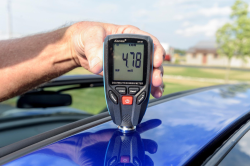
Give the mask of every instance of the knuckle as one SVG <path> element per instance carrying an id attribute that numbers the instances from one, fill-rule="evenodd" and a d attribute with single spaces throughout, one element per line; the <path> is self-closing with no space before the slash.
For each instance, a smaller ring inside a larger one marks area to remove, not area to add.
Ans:
<path id="1" fill-rule="evenodd" d="M 103 27 L 96 25 L 90 27 L 89 28 L 87 31 L 92 32 L 100 32 L 101 31 L 102 32 L 104 30 Z"/>
<path id="2" fill-rule="evenodd" d="M 139 30 L 139 28 L 135 26 L 131 25 L 125 25 L 126 28 L 136 29 Z"/>
<path id="3" fill-rule="evenodd" d="M 134 33 L 139 30 L 139 28 L 132 25 L 124 25 L 119 28 L 122 28 L 118 31 L 121 33 Z"/>

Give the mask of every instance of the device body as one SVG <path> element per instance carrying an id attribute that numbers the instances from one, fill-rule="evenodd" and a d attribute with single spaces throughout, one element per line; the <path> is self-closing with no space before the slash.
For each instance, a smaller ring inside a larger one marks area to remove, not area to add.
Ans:
<path id="1" fill-rule="evenodd" d="M 104 88 L 107 106 L 110 114 L 112 118 L 113 122 L 119 126 L 131 127 L 135 126 L 140 123 L 144 115 L 147 108 L 149 98 L 151 89 L 151 84 L 153 65 L 153 40 L 149 36 L 130 34 L 120 34 L 118 35 L 110 35 L 105 38 L 104 43 L 104 57 L 103 62 L 104 84 Z"/>
<path id="2" fill-rule="evenodd" d="M 145 165 L 145 152 L 142 140 L 140 136 L 136 131 L 131 133 L 124 134 L 118 131 L 115 131 L 113 135 L 109 142 L 106 153 L 105 158 L 104 166 L 116 166 L 120 165 L 137 166 L 141 166 Z"/>

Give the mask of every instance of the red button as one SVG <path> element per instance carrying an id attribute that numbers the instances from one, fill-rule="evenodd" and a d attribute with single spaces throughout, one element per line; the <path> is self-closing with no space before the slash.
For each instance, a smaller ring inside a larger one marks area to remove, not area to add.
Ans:
<path id="1" fill-rule="evenodd" d="M 128 156 L 121 156 L 120 161 L 122 163 L 129 163 L 129 161 L 130 157 Z"/>
<path id="2" fill-rule="evenodd" d="M 133 97 L 131 96 L 123 96 L 122 99 L 122 104 L 125 105 L 132 105 L 133 101 Z"/>

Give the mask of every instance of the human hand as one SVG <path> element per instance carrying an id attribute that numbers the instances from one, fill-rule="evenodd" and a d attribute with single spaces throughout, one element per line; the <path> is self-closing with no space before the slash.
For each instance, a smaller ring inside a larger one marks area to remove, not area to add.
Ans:
<path id="1" fill-rule="evenodd" d="M 70 27 L 72 34 L 72 41 L 71 48 L 72 56 L 77 66 L 81 66 L 95 74 L 99 74 L 102 75 L 103 63 L 103 41 L 107 35 L 116 34 L 124 34 L 122 33 L 137 34 L 148 35 L 153 39 L 154 45 L 154 62 L 153 66 L 154 66 L 152 79 L 152 83 L 151 94 L 156 98 L 161 97 L 163 92 L 163 69 L 162 65 L 164 54 L 165 56 L 165 51 L 161 45 L 157 38 L 148 33 L 143 31 L 136 27 L 129 25 L 117 25 L 105 23 L 93 22 L 80 22 L 75 24 Z"/>

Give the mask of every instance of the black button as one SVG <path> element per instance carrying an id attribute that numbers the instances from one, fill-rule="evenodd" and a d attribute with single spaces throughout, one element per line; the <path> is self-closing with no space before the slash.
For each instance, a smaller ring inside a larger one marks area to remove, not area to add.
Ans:
<path id="1" fill-rule="evenodd" d="M 118 92 L 119 93 L 122 95 L 125 95 L 126 93 L 126 87 L 117 87 L 115 88 Z"/>
<path id="2" fill-rule="evenodd" d="M 134 166 L 142 166 L 141 163 L 141 161 L 136 157 L 134 157 L 134 161 L 133 162 Z"/>
<path id="3" fill-rule="evenodd" d="M 125 166 L 135 166 L 131 163 L 126 163 Z"/>
<path id="4" fill-rule="evenodd" d="M 137 98 L 137 103 L 138 105 L 142 103 L 144 100 L 146 96 L 146 92 L 142 92 Z"/>
<path id="5" fill-rule="evenodd" d="M 114 166 L 124 166 L 124 163 L 119 163 Z"/>
<path id="6" fill-rule="evenodd" d="M 118 102 L 117 96 L 111 91 L 109 91 L 109 95 L 110 99 L 114 102 L 113 103 L 117 104 Z"/>
<path id="7" fill-rule="evenodd" d="M 108 166 L 115 166 L 117 162 L 117 157 L 115 156 L 111 158 L 108 162 Z"/>
<path id="8" fill-rule="evenodd" d="M 129 88 L 129 94 L 132 95 L 136 94 L 139 90 L 139 88 Z"/>

